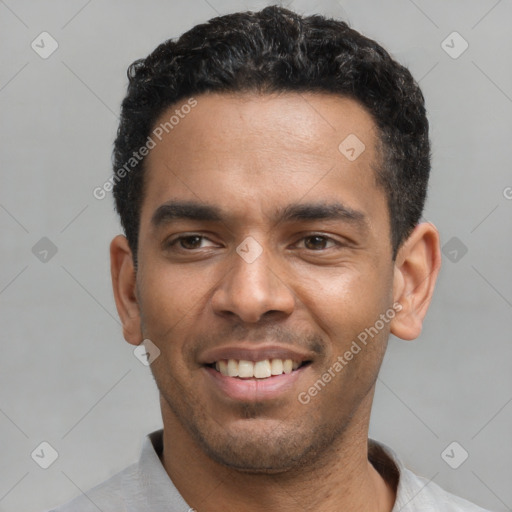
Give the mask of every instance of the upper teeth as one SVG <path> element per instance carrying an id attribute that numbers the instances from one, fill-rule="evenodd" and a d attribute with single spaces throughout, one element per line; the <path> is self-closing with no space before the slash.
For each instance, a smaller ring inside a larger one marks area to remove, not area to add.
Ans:
<path id="1" fill-rule="evenodd" d="M 243 360 L 228 359 L 230 360 L 221 360 L 215 363 L 215 368 L 222 374 L 230 377 L 251 378 L 256 378 L 260 379 L 267 378 L 271 376 L 280 375 L 283 373 L 288 374 L 299 367 L 301 363 L 287 359 L 267 359 L 255 362 Z"/>

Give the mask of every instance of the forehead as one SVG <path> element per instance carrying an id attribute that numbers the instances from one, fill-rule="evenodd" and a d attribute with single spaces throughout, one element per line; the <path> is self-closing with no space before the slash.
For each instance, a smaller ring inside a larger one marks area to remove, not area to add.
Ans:
<path id="1" fill-rule="evenodd" d="M 155 129 L 160 128 L 162 142 L 172 143 L 176 146 L 190 143 L 192 138 L 195 148 L 202 151 L 229 152 L 235 144 L 238 149 L 255 152 L 276 150 L 280 153 L 311 153 L 312 157 L 324 152 L 326 157 L 339 157 L 338 144 L 349 135 L 356 135 L 370 147 L 374 141 L 375 124 L 371 116 L 361 104 L 352 99 L 332 94 L 318 93 L 295 93 L 265 94 L 247 93 L 227 94 L 211 93 L 195 97 L 196 106 L 189 108 L 186 101 L 166 109 L 155 124 Z M 166 124 L 172 117 L 172 125 Z"/>
<path id="2" fill-rule="evenodd" d="M 183 108 L 191 102 L 186 100 L 166 110 L 155 124 L 152 137 L 157 143 L 146 158 L 146 190 L 141 221 L 162 203 L 176 197 L 211 203 L 220 203 L 234 210 L 269 212 L 290 199 L 296 202 L 307 195 L 309 199 L 339 199 L 340 193 L 347 207 L 355 209 L 381 207 L 381 196 L 377 202 L 374 195 L 382 196 L 382 191 L 375 184 L 375 169 L 379 162 L 376 149 L 377 131 L 371 115 L 355 100 L 330 94 L 302 93 L 270 94 L 243 93 L 239 94 L 206 94 L 195 97 L 195 107 Z"/>

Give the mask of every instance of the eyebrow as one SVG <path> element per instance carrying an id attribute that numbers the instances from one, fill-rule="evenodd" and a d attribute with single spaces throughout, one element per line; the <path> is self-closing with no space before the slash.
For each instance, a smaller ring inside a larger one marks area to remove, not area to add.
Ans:
<path id="1" fill-rule="evenodd" d="M 192 201 L 169 201 L 158 207 L 152 216 L 151 223 L 156 227 L 162 224 L 175 220 L 217 221 L 222 221 L 222 216 L 221 209 L 215 206 L 203 204 Z"/>
<path id="2" fill-rule="evenodd" d="M 350 223 L 365 225 L 367 222 L 367 217 L 363 212 L 355 210 L 338 202 L 332 203 L 302 203 L 289 205 L 282 210 L 278 217 L 279 222 L 303 221 L 322 220 L 339 220 L 346 221 Z"/>
<path id="3" fill-rule="evenodd" d="M 276 223 L 299 221 L 332 220 L 339 220 L 362 227 L 367 227 L 368 221 L 367 216 L 362 212 L 351 208 L 339 202 L 332 202 L 328 203 L 301 203 L 291 204 L 277 210 L 275 216 Z M 220 207 L 201 203 L 194 201 L 168 201 L 157 208 L 152 217 L 151 222 L 153 226 L 158 227 L 163 224 L 177 220 L 211 221 L 216 222 L 223 222 L 226 218 Z"/>

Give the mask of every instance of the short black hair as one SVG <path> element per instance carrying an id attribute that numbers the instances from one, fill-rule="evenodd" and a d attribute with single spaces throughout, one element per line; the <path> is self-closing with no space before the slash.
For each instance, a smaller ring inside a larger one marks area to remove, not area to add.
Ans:
<path id="1" fill-rule="evenodd" d="M 136 264 L 141 207 L 144 195 L 144 158 L 133 159 L 134 153 L 147 144 L 157 119 L 171 106 L 182 100 L 205 93 L 257 92 L 261 93 L 302 92 L 330 93 L 356 100 L 371 114 L 377 127 L 380 159 L 376 171 L 377 182 L 385 190 L 391 222 L 390 234 L 394 260 L 398 249 L 419 221 L 425 203 L 430 167 L 429 127 L 422 92 L 409 71 L 397 62 L 377 42 L 362 35 L 344 22 L 319 15 L 303 16 L 284 8 L 272 5 L 258 12 L 240 12 L 213 18 L 209 22 L 195 26 L 180 37 L 163 42 L 148 57 L 134 61 L 128 69 L 129 86 L 122 104 L 121 116 L 113 153 L 115 203 Z M 125 166 L 130 160 L 132 169 Z"/>

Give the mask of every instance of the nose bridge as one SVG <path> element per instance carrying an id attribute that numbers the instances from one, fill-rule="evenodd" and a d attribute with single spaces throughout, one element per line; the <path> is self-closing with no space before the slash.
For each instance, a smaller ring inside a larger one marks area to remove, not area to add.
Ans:
<path id="1" fill-rule="evenodd" d="M 268 248 L 263 248 L 258 242 L 254 243 L 251 239 L 241 243 L 236 250 L 237 254 L 233 256 L 232 278 L 234 282 L 235 286 L 250 291 L 252 296 L 261 295 L 262 298 L 268 294 L 272 285 L 270 275 L 272 272 L 270 267 L 271 263 L 270 253 Z"/>
<path id="2" fill-rule="evenodd" d="M 247 237 L 236 249 L 231 256 L 231 263 L 230 268 L 220 283 L 212 299 L 214 309 L 219 313 L 233 313 L 246 322 L 256 322 L 266 313 L 270 311 L 277 311 L 290 314 L 295 302 L 292 291 L 285 283 L 284 276 L 280 276 L 279 268 L 268 247 L 264 247 L 252 237 Z"/>

